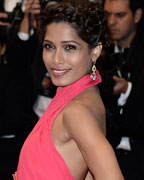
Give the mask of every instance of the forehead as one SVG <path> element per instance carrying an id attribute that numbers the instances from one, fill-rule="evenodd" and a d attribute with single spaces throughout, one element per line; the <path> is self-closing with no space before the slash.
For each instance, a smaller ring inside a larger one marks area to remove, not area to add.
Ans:
<path id="1" fill-rule="evenodd" d="M 71 25 L 67 23 L 63 22 L 56 23 L 54 22 L 50 24 L 47 27 L 45 37 L 44 39 L 46 40 L 47 39 L 55 43 L 60 43 L 66 41 L 64 42 L 69 41 L 74 41 L 82 45 L 87 45 L 87 43 L 83 40 L 81 38 L 73 27 L 71 27 Z"/>
<path id="2" fill-rule="evenodd" d="M 78 37 L 77 33 L 76 33 L 75 29 L 72 28 L 68 23 L 62 22 L 57 23 L 53 22 L 54 23 L 49 24 L 47 27 L 46 35 L 50 35 L 48 36 L 56 38 L 62 38 L 66 37 L 64 38 L 71 37 Z"/>
<path id="3" fill-rule="evenodd" d="M 112 13 L 125 12 L 130 11 L 129 4 L 129 0 L 105 0 L 104 9 L 108 12 Z"/>

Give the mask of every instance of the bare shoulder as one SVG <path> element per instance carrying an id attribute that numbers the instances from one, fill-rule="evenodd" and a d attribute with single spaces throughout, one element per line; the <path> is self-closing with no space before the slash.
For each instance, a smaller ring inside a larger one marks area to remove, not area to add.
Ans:
<path id="1" fill-rule="evenodd" d="M 86 131 L 86 129 L 90 130 L 93 126 L 95 131 L 96 129 L 100 131 L 104 134 L 105 134 L 105 109 L 98 92 L 96 90 L 96 92 L 90 89 L 90 90 L 87 91 L 83 93 L 72 101 L 69 105 L 64 112 L 64 123 L 69 131 L 74 131 L 75 134 L 75 130 L 79 129 L 80 128 Z"/>
<path id="2" fill-rule="evenodd" d="M 112 148 L 108 142 L 105 137 L 105 111 L 104 106 L 99 95 L 98 90 L 93 89 L 95 88 L 91 88 L 86 91 L 82 93 L 78 96 L 72 101 L 71 101 L 65 109 L 63 113 L 63 122 L 69 138 L 73 139 L 82 155 L 86 163 L 87 167 L 90 171 L 92 173 L 93 177 L 90 174 L 85 178 L 89 180 L 95 179 L 99 179 L 103 180 L 107 177 L 108 180 L 112 179 L 119 180 L 123 180 L 117 161 Z"/>

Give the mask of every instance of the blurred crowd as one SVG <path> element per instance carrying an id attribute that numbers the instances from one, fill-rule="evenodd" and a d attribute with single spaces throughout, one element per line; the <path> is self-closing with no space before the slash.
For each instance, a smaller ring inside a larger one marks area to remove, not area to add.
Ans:
<path id="1" fill-rule="evenodd" d="M 37 22 L 36 18 L 39 16 L 41 8 L 46 4 L 44 2 L 40 4 L 39 0 L 13 1 L 1 1 L 0 20 L 0 168 L 0 179 L 12 179 L 12 175 L 17 167 L 19 153 L 22 145 L 27 136 L 30 132 L 38 120 L 45 110 L 48 104 L 51 100 L 55 93 L 56 88 L 52 84 L 49 75 L 46 70 L 42 60 L 42 46 L 39 42 L 37 35 Z"/>
<path id="2" fill-rule="evenodd" d="M 103 5 L 108 17 L 108 25 L 110 36 L 110 42 L 109 47 L 105 49 L 104 56 L 103 58 L 99 59 L 99 65 L 100 71 L 102 75 L 103 81 L 100 86 L 101 96 L 105 105 L 106 109 L 106 117 L 107 133 L 107 137 L 113 148 L 115 152 L 121 169 L 124 176 L 126 180 L 140 180 L 144 179 L 144 153 L 143 155 L 144 147 L 144 98 L 143 94 L 144 90 L 144 50 L 143 46 L 144 34 L 144 29 L 143 22 L 144 24 L 143 13 L 143 1 L 139 0 L 104 0 Z"/>
<path id="3" fill-rule="evenodd" d="M 56 91 L 56 86 L 52 85 L 50 77 L 44 65 L 42 58 L 42 45 L 38 37 L 38 27 L 37 18 L 39 18 L 41 10 L 46 6 L 51 6 L 59 0 L 1 0 L 0 3 L 0 179 L 10 180 L 16 168 L 21 147 L 27 136 L 43 113 L 54 96 Z M 105 105 L 106 111 L 107 138 L 113 147 L 123 174 L 126 180 L 144 180 L 144 102 L 144 45 L 143 47 L 144 31 L 143 0 L 91 0 L 102 5 L 106 11 L 109 33 L 109 43 L 103 52 L 97 63 L 97 67 L 100 72 L 103 81 L 99 86 L 101 96 Z"/>

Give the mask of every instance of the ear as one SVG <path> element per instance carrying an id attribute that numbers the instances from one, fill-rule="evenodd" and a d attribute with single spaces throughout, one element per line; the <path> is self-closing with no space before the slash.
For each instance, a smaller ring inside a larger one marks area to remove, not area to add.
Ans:
<path id="1" fill-rule="evenodd" d="M 103 43 L 99 42 L 96 47 L 94 47 L 91 51 L 91 59 L 94 63 L 96 61 L 101 54 L 102 50 L 102 44 Z"/>
<path id="2" fill-rule="evenodd" d="M 140 19 L 141 21 L 142 14 L 143 12 L 141 8 L 138 8 L 135 12 L 134 17 L 134 21 L 136 24 L 139 23 Z"/>

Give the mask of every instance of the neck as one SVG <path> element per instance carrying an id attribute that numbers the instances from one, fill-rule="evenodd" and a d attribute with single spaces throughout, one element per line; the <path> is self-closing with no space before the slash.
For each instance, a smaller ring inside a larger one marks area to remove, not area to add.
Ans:
<path id="1" fill-rule="evenodd" d="M 133 31 L 131 34 L 131 35 L 124 39 L 117 41 L 117 43 L 120 47 L 125 48 L 129 48 L 134 37 L 136 33 L 136 31 Z"/>

